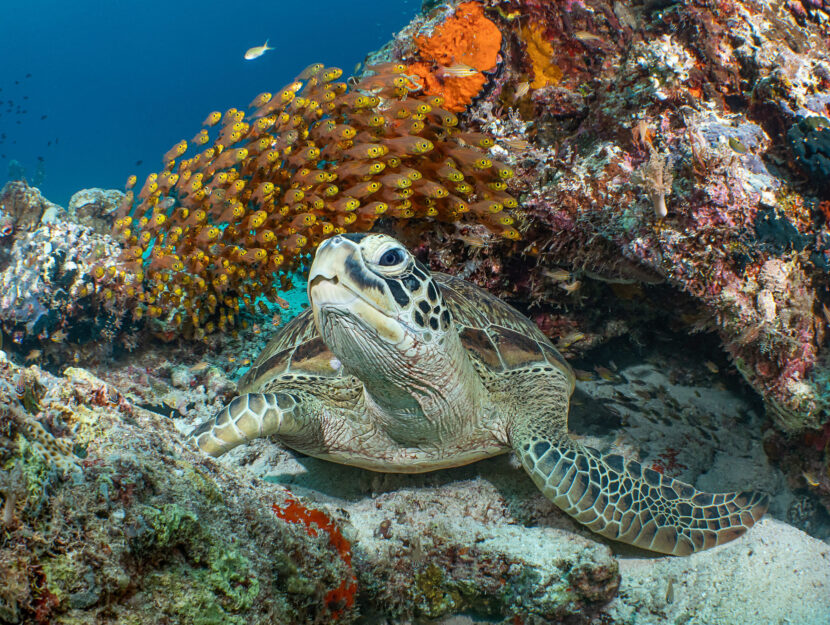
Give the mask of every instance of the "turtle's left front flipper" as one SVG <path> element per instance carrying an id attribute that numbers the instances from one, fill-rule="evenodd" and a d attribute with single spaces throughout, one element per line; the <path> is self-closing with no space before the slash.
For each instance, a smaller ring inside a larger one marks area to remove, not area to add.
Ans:
<path id="1" fill-rule="evenodd" d="M 193 430 L 190 435 L 191 441 L 204 452 L 212 456 L 219 456 L 237 446 L 253 439 L 278 434 L 297 434 L 308 420 L 312 400 L 301 401 L 297 394 L 279 392 L 275 393 L 250 393 L 236 397 L 216 415 Z"/>
<path id="2" fill-rule="evenodd" d="M 672 555 L 685 555 L 721 544 L 737 538 L 762 517 L 767 507 L 767 496 L 752 491 L 715 494 L 702 492 L 678 480 L 670 478 L 617 455 L 604 455 L 565 436 L 551 438 L 529 428 L 518 428 L 510 437 L 525 469 L 539 488 L 551 501 L 576 520 L 603 536 L 649 550 Z"/>

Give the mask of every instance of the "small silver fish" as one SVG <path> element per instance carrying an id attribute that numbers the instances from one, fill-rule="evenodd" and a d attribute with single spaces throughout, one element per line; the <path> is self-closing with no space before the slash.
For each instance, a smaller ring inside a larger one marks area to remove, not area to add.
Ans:
<path id="1" fill-rule="evenodd" d="M 244 60 L 252 60 L 257 58 L 263 55 L 267 51 L 275 49 L 268 46 L 268 39 L 262 46 L 256 46 L 248 49 L 244 55 Z"/>
<path id="2" fill-rule="evenodd" d="M 501 143 L 513 150 L 519 151 L 528 149 L 532 146 L 528 141 L 521 139 L 501 139 Z"/>
<path id="3" fill-rule="evenodd" d="M 599 36 L 584 30 L 574 31 L 574 36 L 581 41 L 590 41 L 601 42 L 604 40 Z"/>
<path id="4" fill-rule="evenodd" d="M 558 268 L 552 270 L 542 270 L 542 274 L 547 277 L 560 282 L 565 282 L 569 281 L 572 277 L 572 273 L 564 269 Z"/>
<path id="5" fill-rule="evenodd" d="M 464 64 L 458 63 L 453 65 L 441 67 L 435 72 L 436 76 L 441 79 L 448 77 L 457 77 L 462 78 L 474 76 L 479 73 L 477 69 Z"/>

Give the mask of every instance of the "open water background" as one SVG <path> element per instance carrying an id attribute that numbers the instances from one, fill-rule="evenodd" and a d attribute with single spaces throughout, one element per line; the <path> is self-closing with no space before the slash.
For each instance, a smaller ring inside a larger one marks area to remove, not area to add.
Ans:
<path id="1" fill-rule="evenodd" d="M 38 185 L 49 200 L 65 206 L 73 192 L 88 187 L 121 188 L 129 174 L 136 173 L 141 182 L 149 172 L 160 170 L 162 155 L 179 140 L 193 138 L 209 111 L 245 107 L 259 92 L 279 90 L 312 61 L 341 67 L 347 77 L 366 54 L 384 45 L 420 8 L 420 0 L 379 0 L 247 1 L 189 0 L 128 2 L 115 0 L 27 0 L 23 2 L 0 1 L 0 185 L 9 177 L 9 166 L 15 160 L 25 169 L 27 181 Z M 246 49 L 265 43 L 277 48 L 250 62 L 242 59 Z"/>

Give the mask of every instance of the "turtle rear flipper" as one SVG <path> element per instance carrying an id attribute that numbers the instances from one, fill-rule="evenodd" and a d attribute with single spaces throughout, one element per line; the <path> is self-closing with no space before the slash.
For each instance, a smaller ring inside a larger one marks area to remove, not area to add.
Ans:
<path id="1" fill-rule="evenodd" d="M 276 393 L 251 393 L 236 397 L 215 416 L 197 427 L 190 433 L 190 440 L 204 452 L 214 457 L 219 456 L 237 446 L 253 439 L 276 434 L 290 434 L 298 432 L 301 427 L 300 403 L 294 395 L 281 392 Z"/>
<path id="2" fill-rule="evenodd" d="M 617 455 L 605 455 L 569 439 L 545 439 L 537 435 L 517 442 L 515 446 L 524 467 L 538 487 L 551 501 L 576 520 L 603 536 L 649 550 L 672 555 L 685 555 L 725 543 L 741 535 L 764 515 L 768 503 L 766 495 L 751 491 L 716 494 L 706 493 Z"/>

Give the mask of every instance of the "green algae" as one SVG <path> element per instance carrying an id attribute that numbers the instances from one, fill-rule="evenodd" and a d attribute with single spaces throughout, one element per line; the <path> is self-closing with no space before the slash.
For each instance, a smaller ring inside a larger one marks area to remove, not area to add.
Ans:
<path id="1" fill-rule="evenodd" d="M 237 551 L 228 551 L 213 549 L 211 553 L 210 572 L 207 576 L 207 580 L 214 590 L 221 593 L 227 600 L 229 609 L 236 611 L 250 609 L 260 590 L 259 580 L 246 574 L 251 568 L 251 561 Z"/>
<path id="2" fill-rule="evenodd" d="M 496 598 L 483 593 L 479 581 L 472 578 L 467 579 L 448 577 L 437 564 L 432 563 L 415 576 L 413 603 L 420 615 L 435 618 L 465 611 L 469 611 L 482 616 L 494 616 L 500 614 L 506 604 L 504 596 Z"/>
<path id="3" fill-rule="evenodd" d="M 194 539 L 201 539 L 202 530 L 198 522 L 199 518 L 197 514 L 190 510 L 184 508 L 177 503 L 169 503 L 157 508 L 150 506 L 143 506 L 142 515 L 152 531 L 148 538 L 150 542 L 145 546 L 149 549 L 164 549 L 173 545 L 185 543 L 189 544 L 194 542 Z"/>
<path id="4" fill-rule="evenodd" d="M 460 594 L 447 586 L 445 576 L 439 567 L 434 564 L 430 564 L 421 572 L 415 576 L 415 587 L 417 591 L 415 604 L 423 615 L 434 618 L 448 614 L 456 610 L 461 602 Z"/>
<path id="5" fill-rule="evenodd" d="M 38 509 L 45 498 L 45 494 L 54 474 L 53 468 L 49 462 L 23 435 L 18 435 L 18 452 L 20 460 L 19 464 L 26 482 L 27 499 L 34 509 Z"/>

